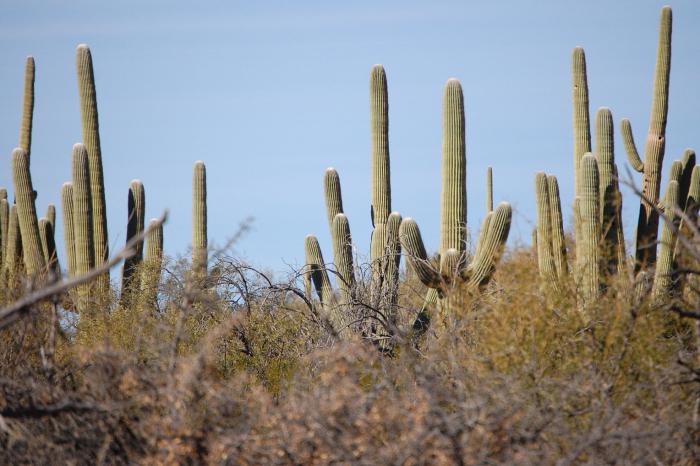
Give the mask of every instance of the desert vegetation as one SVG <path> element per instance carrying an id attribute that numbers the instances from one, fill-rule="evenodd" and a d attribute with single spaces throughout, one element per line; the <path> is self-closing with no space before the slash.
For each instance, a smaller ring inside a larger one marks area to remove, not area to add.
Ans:
<path id="1" fill-rule="evenodd" d="M 123 249 L 110 253 L 100 139 L 97 94 L 90 48 L 79 44 L 76 55 L 83 139 L 72 147 L 72 179 L 62 186 L 60 214 L 65 237 L 55 238 L 56 206 L 40 218 L 30 171 L 35 63 L 27 58 L 19 145 L 12 153 L 13 188 L 0 193 L 0 463 L 18 464 L 697 464 L 700 460 L 700 235 L 700 166 L 692 149 L 671 164 L 661 197 L 671 53 L 671 8 L 661 10 L 649 130 L 640 156 L 627 119 L 619 124 L 630 167 L 642 176 L 637 198 L 624 200 L 640 203 L 635 240 L 626 242 L 620 185 L 627 182 L 615 160 L 612 111 L 603 107 L 590 116 L 585 52 L 579 47 L 572 50 L 573 166 L 575 177 L 572 231 L 565 231 L 558 179 L 533 167 L 537 216 L 532 245 L 507 244 L 513 212 L 508 201 L 494 205 L 492 192 L 499 175 L 489 169 L 486 175 L 487 206 L 473 242 L 466 223 L 467 202 L 464 98 L 459 80 L 449 79 L 444 86 L 440 240 L 435 250 L 425 246 L 417 222 L 391 209 L 387 78 L 381 64 L 371 68 L 369 83 L 371 135 L 371 242 L 368 261 L 353 246 L 349 220 L 344 212 L 339 172 L 329 167 L 322 183 L 333 254 L 324 256 L 315 235 L 304 238 L 305 266 L 284 276 L 274 275 L 233 255 L 231 247 L 248 227 L 244 224 L 225 247 L 211 248 L 207 232 L 207 183 L 205 162 L 194 162 L 192 182 L 192 248 L 188 255 L 172 257 L 163 254 L 168 214 L 145 222 L 146 190 L 138 179 L 128 185 L 127 239 Z M 65 263 L 59 263 L 56 250 L 63 246 Z"/>

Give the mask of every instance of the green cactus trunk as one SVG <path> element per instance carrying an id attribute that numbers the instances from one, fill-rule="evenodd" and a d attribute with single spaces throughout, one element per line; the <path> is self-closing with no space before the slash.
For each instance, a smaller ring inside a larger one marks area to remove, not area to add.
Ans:
<path id="1" fill-rule="evenodd" d="M 539 272 L 543 282 L 546 286 L 555 286 L 557 274 L 553 254 L 553 248 L 551 210 L 549 203 L 550 199 L 548 188 L 547 175 L 543 172 L 538 172 L 535 177 L 536 204 L 537 206 L 537 228 L 538 248 L 537 252 Z"/>
<path id="2" fill-rule="evenodd" d="M 73 277 L 76 273 L 75 233 L 73 199 L 74 194 L 72 182 L 65 182 L 62 187 L 61 193 L 64 241 L 64 245 L 66 254 L 67 268 L 68 277 Z"/>
<path id="3" fill-rule="evenodd" d="M 572 69 L 572 98 L 573 104 L 572 113 L 574 141 L 573 161 L 574 169 L 574 184 L 575 188 L 574 199 L 580 195 L 580 163 L 584 154 L 591 151 L 590 117 L 589 112 L 589 97 L 587 79 L 586 59 L 584 50 L 580 47 L 576 47 L 572 53 L 571 65 Z M 579 235 L 581 231 L 578 215 L 574 215 L 574 220 L 575 242 L 577 249 L 577 258 L 581 253 L 578 248 L 581 243 Z"/>
<path id="4" fill-rule="evenodd" d="M 580 194 L 581 236 L 582 243 L 579 249 L 582 253 L 581 258 L 581 288 L 584 302 L 590 302 L 600 295 L 600 277 L 599 242 L 601 230 L 600 225 L 600 189 L 598 165 L 594 156 L 589 152 L 581 159 L 580 174 L 581 189 Z"/>
<path id="5" fill-rule="evenodd" d="M 342 194 L 339 176 L 336 170 L 331 167 L 326 170 L 324 176 L 324 189 L 325 201 L 329 228 L 332 232 L 333 224 L 336 215 L 343 213 Z"/>
<path id="6" fill-rule="evenodd" d="M 56 221 L 56 208 L 54 204 L 48 204 L 46 213 L 45 218 L 50 222 L 51 226 L 55 233 Z"/>
<path id="7" fill-rule="evenodd" d="M 671 180 L 668 184 L 664 199 L 664 220 L 659 244 L 658 259 L 656 267 L 652 292 L 652 296 L 655 300 L 668 299 L 670 294 L 675 288 L 676 277 L 675 276 L 676 268 L 673 257 L 673 254 L 676 241 L 677 230 L 674 225 L 678 216 L 675 210 L 679 208 L 679 200 L 680 184 L 675 180 Z"/>
<path id="8" fill-rule="evenodd" d="M 333 219 L 331 231 L 334 262 L 335 267 L 339 275 L 336 279 L 338 283 L 341 294 L 342 303 L 347 304 L 352 304 L 355 285 L 355 280 L 353 262 L 352 242 L 349 224 L 347 217 L 342 213 L 338 213 Z"/>
<path id="9" fill-rule="evenodd" d="M 652 106 L 648 133 L 644 149 L 644 161 L 639 157 L 629 120 L 622 120 L 622 135 L 629 161 L 633 168 L 642 173 L 642 198 L 637 227 L 635 272 L 653 267 L 656 261 L 656 247 L 659 219 L 656 207 L 659 201 L 662 168 L 665 149 L 665 137 L 668 109 L 669 81 L 671 53 L 672 12 L 670 7 L 664 6 L 661 11 L 655 73 L 653 88 Z"/>
<path id="10" fill-rule="evenodd" d="M 144 230 L 145 216 L 145 192 L 144 187 L 140 180 L 133 180 L 130 185 L 128 193 L 128 215 L 126 243 L 129 243 L 133 238 L 142 234 Z M 133 290 L 140 289 L 139 276 L 136 272 L 143 259 L 143 241 L 139 241 L 135 246 L 135 253 L 130 257 L 125 260 L 122 275 L 122 281 L 121 302 L 122 306 L 127 305 Z"/>
<path id="11" fill-rule="evenodd" d="M 549 175 L 547 178 L 551 226 L 552 250 L 553 258 L 557 275 L 560 280 L 568 277 L 568 268 L 565 237 L 564 232 L 561 204 L 558 182 L 555 176 Z"/>
<path id="12" fill-rule="evenodd" d="M 201 280 L 207 276 L 208 252 L 207 221 L 207 202 L 206 169 L 205 164 L 201 161 L 197 161 L 194 166 L 193 175 L 193 221 L 192 269 L 195 277 Z"/>
<path id="13" fill-rule="evenodd" d="M 17 209 L 17 205 L 13 204 L 9 209 L 7 247 L 5 255 L 4 269 L 9 279 L 17 276 L 20 274 L 22 267 L 22 247 Z"/>
<path id="14" fill-rule="evenodd" d="M 46 264 L 42 250 L 35 204 L 33 187 L 29 167 L 29 155 L 25 150 L 18 148 L 12 152 L 12 168 L 17 207 L 17 211 L 22 241 L 22 247 L 26 272 L 31 276 L 42 274 L 45 270 Z"/>
<path id="15" fill-rule="evenodd" d="M 0 271 L 4 271 L 7 258 L 8 229 L 9 223 L 9 204 L 6 198 L 1 198 L 0 201 Z"/>
<path id="16" fill-rule="evenodd" d="M 156 219 L 152 219 L 149 224 L 149 228 L 146 240 L 145 255 L 141 271 L 141 293 L 144 306 L 151 308 L 157 306 L 157 298 L 158 290 L 162 268 L 163 256 L 163 225 Z"/>
<path id="17" fill-rule="evenodd" d="M 93 219 L 88 154 L 86 148 L 83 144 L 79 143 L 73 146 L 72 162 L 73 192 L 73 216 L 75 259 L 75 275 L 79 276 L 87 273 L 95 267 L 93 240 L 94 236 L 92 229 L 94 224 Z M 92 284 L 87 284 L 77 287 L 74 302 L 79 313 L 83 313 L 92 308 Z"/>
<path id="18" fill-rule="evenodd" d="M 33 120 L 34 98 L 35 72 L 35 64 L 33 56 L 28 56 L 25 63 L 24 86 L 23 102 L 21 123 L 19 137 L 19 148 L 25 150 L 30 157 L 31 152 L 31 147 Z"/>
<path id="19" fill-rule="evenodd" d="M 91 199 L 92 225 L 91 229 L 93 237 L 92 242 L 94 262 L 96 267 L 108 261 L 109 257 L 109 250 L 103 168 L 99 130 L 99 124 L 93 66 L 90 49 L 84 43 L 77 47 L 76 60 L 82 124 L 82 139 L 87 153 Z M 105 272 L 97 281 L 97 288 L 102 293 L 109 289 L 109 272 Z"/>
<path id="20" fill-rule="evenodd" d="M 334 333 L 344 336 L 348 336 L 348 323 L 346 318 L 339 311 L 328 275 L 326 267 L 317 238 L 312 235 L 308 235 L 305 239 L 305 263 L 306 261 L 305 273 L 310 276 L 320 301 L 322 315 L 331 327 Z"/>
<path id="21" fill-rule="evenodd" d="M 464 273 L 462 278 L 467 279 L 468 286 L 473 289 L 478 289 L 484 287 L 491 279 L 502 254 L 509 234 L 512 216 L 512 211 L 511 207 L 508 203 L 502 202 L 493 213 L 493 217 L 489 224 L 480 254 L 476 256 Z"/>
<path id="22" fill-rule="evenodd" d="M 56 249 L 54 233 L 52 225 L 49 219 L 44 217 L 39 220 L 39 230 L 43 253 L 46 261 L 48 271 L 58 276 L 60 275 L 60 263 L 59 265 Z"/>

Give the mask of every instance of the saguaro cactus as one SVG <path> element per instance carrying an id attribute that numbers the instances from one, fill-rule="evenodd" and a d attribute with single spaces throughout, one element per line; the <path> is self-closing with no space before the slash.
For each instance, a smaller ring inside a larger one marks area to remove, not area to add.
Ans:
<path id="1" fill-rule="evenodd" d="M 91 199 L 93 247 L 93 254 L 95 265 L 100 265 L 109 259 L 109 248 L 107 228 L 106 208 L 103 169 L 99 130 L 99 124 L 93 66 L 90 50 L 87 45 L 82 44 L 77 47 L 76 56 L 78 83 L 82 124 L 82 137 L 87 153 Z M 103 291 L 109 287 L 109 272 L 106 272 L 98 281 L 99 288 Z"/>
<path id="2" fill-rule="evenodd" d="M 669 77 L 670 73 L 672 21 L 672 9 L 666 5 L 661 11 L 659 26 L 659 34 L 649 130 L 644 148 L 644 160 L 642 161 L 637 150 L 629 120 L 623 119 L 621 125 L 622 135 L 629 162 L 633 168 L 642 174 L 642 197 L 637 228 L 636 247 L 636 262 L 635 271 L 643 270 L 654 265 L 656 258 L 656 243 L 658 232 L 659 215 L 656 209 L 659 199 L 662 167 L 665 150 L 665 136 L 668 108 Z"/>
<path id="3" fill-rule="evenodd" d="M 29 167 L 29 154 L 21 148 L 16 148 L 12 154 L 12 168 L 20 230 L 25 267 L 27 272 L 30 276 L 42 273 L 45 269 L 45 262 L 40 239 L 32 182 Z"/>
<path id="4" fill-rule="evenodd" d="M 140 180 L 132 180 L 128 192 L 128 216 L 126 242 L 130 241 L 135 237 L 143 233 L 145 220 L 145 192 L 143 184 Z M 122 305 L 128 298 L 131 290 L 140 288 L 135 275 L 136 270 L 143 258 L 143 241 L 136 243 L 134 254 L 125 260 L 122 275 Z M 133 283 L 135 279 L 137 283 Z"/>
<path id="5" fill-rule="evenodd" d="M 152 219 L 149 224 L 148 234 L 146 240 L 145 256 L 142 268 L 141 285 L 141 289 L 144 301 L 146 305 L 151 306 L 155 305 L 157 298 L 158 286 L 160 279 L 163 256 L 163 225 L 156 219 Z"/>
<path id="6" fill-rule="evenodd" d="M 47 264 L 47 270 L 60 275 L 60 267 L 57 255 L 53 228 L 48 218 L 42 217 L 39 221 L 39 230 L 43 253 Z"/>
<path id="7" fill-rule="evenodd" d="M 25 63 L 24 88 L 22 114 L 19 137 L 19 148 L 24 149 L 29 155 L 31 152 L 31 141 L 33 121 L 34 97 L 35 71 L 35 64 L 33 56 L 28 56 Z"/>
<path id="8" fill-rule="evenodd" d="M 192 268 L 195 276 L 201 278 L 205 277 L 207 273 L 208 252 L 207 225 L 207 205 L 206 201 L 207 197 L 206 184 L 206 168 L 204 162 L 198 161 L 194 164 L 193 177 L 193 223 Z"/>
<path id="9" fill-rule="evenodd" d="M 343 212 L 342 196 L 340 180 L 338 173 L 334 168 L 330 167 L 324 172 L 324 191 L 326 208 L 329 227 L 332 231 L 332 227 L 335 216 Z"/>
<path id="10" fill-rule="evenodd" d="M 333 249 L 334 261 L 335 266 L 339 275 L 339 280 L 337 280 L 341 293 L 342 303 L 348 303 L 352 302 L 353 292 L 355 285 L 355 281 L 352 251 L 352 242 L 349 224 L 347 217 L 342 213 L 338 213 L 333 219 L 331 232 Z"/>
<path id="11" fill-rule="evenodd" d="M 9 208 L 8 234 L 5 257 L 4 268 L 9 277 L 15 276 L 22 261 L 22 247 L 17 210 L 17 205 L 15 204 Z"/>
<path id="12" fill-rule="evenodd" d="M 6 198 L 0 198 L 0 270 L 4 270 L 5 263 L 7 259 L 6 257 L 7 251 L 9 215 L 9 206 L 8 202 Z"/>
<path id="13" fill-rule="evenodd" d="M 660 241 L 658 259 L 656 267 L 652 292 L 652 296 L 656 299 L 667 297 L 674 286 L 675 276 L 675 268 L 673 254 L 676 241 L 677 230 L 674 224 L 677 216 L 676 209 L 678 210 L 680 185 L 676 180 L 672 180 L 668 183 L 664 199 L 664 219 Z"/>
<path id="14" fill-rule="evenodd" d="M 72 182 L 67 182 L 62 185 L 61 196 L 63 220 L 64 244 L 66 255 L 68 277 L 75 276 L 76 270 L 75 235 L 74 219 L 73 196 L 73 186 Z"/>
<path id="15" fill-rule="evenodd" d="M 48 204 L 46 213 L 45 217 L 49 222 L 54 230 L 55 232 L 56 213 L 56 209 L 54 204 Z"/>
<path id="16" fill-rule="evenodd" d="M 580 168 L 580 204 L 579 208 L 581 217 L 581 247 L 577 249 L 582 253 L 579 261 L 581 276 L 582 293 L 585 301 L 589 301 L 599 296 L 600 292 L 599 248 L 600 228 L 600 189 L 598 163 L 592 153 L 588 153 L 581 159 Z"/>
<path id="17" fill-rule="evenodd" d="M 536 247 L 540 274 L 547 286 L 556 286 L 558 281 L 568 276 L 568 266 L 566 256 L 566 249 L 563 226 L 560 196 L 557 179 L 552 175 L 547 176 L 543 171 L 535 175 L 535 185 L 537 212 L 537 225 L 533 243 Z"/>
<path id="18" fill-rule="evenodd" d="M 345 316 L 341 315 L 335 301 L 334 295 L 325 264 L 317 238 L 312 235 L 307 235 L 305 239 L 305 275 L 310 277 L 320 301 L 323 316 L 331 326 L 334 332 L 343 336 L 349 335 L 348 326 Z"/>
<path id="19" fill-rule="evenodd" d="M 73 181 L 72 186 L 73 198 L 72 202 L 73 210 L 74 243 L 75 251 L 75 275 L 81 275 L 91 270 L 95 265 L 92 228 L 94 224 L 93 219 L 89 172 L 88 154 L 86 148 L 83 144 L 79 143 L 73 146 L 72 161 L 72 171 Z"/>
<path id="20" fill-rule="evenodd" d="M 449 79 L 445 87 L 443 102 L 442 184 L 440 244 L 440 266 L 438 271 L 429 262 L 417 224 L 412 218 L 402 220 L 399 234 L 401 243 L 418 278 L 427 286 L 437 291 L 429 293 L 425 302 L 430 305 L 440 296 L 444 296 L 448 289 L 458 280 L 466 283 L 470 288 L 479 288 L 488 282 L 507 240 L 512 213 L 510 206 L 506 203 L 500 204 L 492 214 L 492 218 L 486 222 L 487 228 L 480 233 L 484 237 L 471 264 L 467 266 L 465 262 L 466 248 L 466 216 L 467 212 L 466 185 L 466 167 L 464 111 L 463 96 L 461 86 L 457 80 Z"/>

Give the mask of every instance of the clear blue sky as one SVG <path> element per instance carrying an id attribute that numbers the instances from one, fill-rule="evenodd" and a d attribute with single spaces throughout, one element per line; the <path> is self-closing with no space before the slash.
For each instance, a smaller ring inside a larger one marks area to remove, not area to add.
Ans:
<path id="1" fill-rule="evenodd" d="M 558 175 L 568 224 L 572 187 L 572 144 L 569 52 L 581 44 L 587 53 L 592 115 L 599 106 L 611 107 L 616 125 L 616 159 L 623 174 L 627 165 L 619 133 L 619 119 L 630 117 L 639 144 L 643 144 L 648 123 L 660 0 L 518 1 L 247 1 L 172 1 L 0 0 L 0 154 L 6 154 L 0 184 L 10 187 L 10 152 L 17 145 L 25 55 L 35 56 L 37 69 L 32 166 L 40 213 L 50 201 L 60 207 L 60 184 L 70 179 L 70 148 L 81 137 L 75 66 L 75 46 L 89 43 L 94 59 L 112 249 L 122 246 L 126 229 L 126 202 L 129 180 L 139 177 L 145 184 L 149 219 L 169 207 L 171 216 L 165 231 L 166 253 L 184 253 L 190 243 L 192 165 L 199 158 L 208 164 L 209 239 L 220 244 L 235 232 L 241 219 L 254 216 L 254 230 L 238 244 L 238 251 L 255 264 L 277 270 L 302 262 L 304 235 L 317 234 L 328 262 L 332 259 L 323 199 L 322 177 L 325 167 L 336 166 L 341 176 L 345 206 L 359 253 L 368 251 L 370 228 L 370 152 L 368 78 L 371 65 L 383 63 L 389 82 L 392 208 L 419 221 L 428 249 L 438 248 L 440 174 L 440 123 L 442 86 L 449 77 L 459 78 L 464 88 L 467 124 L 469 224 L 474 235 L 484 214 L 486 166 L 494 167 L 495 200 L 510 200 L 516 211 L 510 242 L 528 242 L 534 218 L 533 176 L 540 169 Z M 700 0 L 674 1 L 673 52 L 666 166 L 687 147 L 700 146 L 700 42 L 697 35 Z M 629 231 L 636 222 L 637 199 L 625 197 L 625 223 Z"/>

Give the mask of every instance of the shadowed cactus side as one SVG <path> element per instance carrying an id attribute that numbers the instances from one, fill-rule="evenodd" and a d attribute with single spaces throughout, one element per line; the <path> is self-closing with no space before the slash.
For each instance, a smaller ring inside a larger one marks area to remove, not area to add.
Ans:
<path id="1" fill-rule="evenodd" d="M 598 163 L 592 153 L 588 153 L 581 159 L 580 168 L 580 204 L 579 208 L 581 217 L 581 245 L 578 249 L 581 253 L 580 264 L 580 273 L 581 291 L 585 301 L 590 301 L 598 297 L 601 290 L 599 244 L 601 231 L 600 222 L 600 189 Z"/>
<path id="2" fill-rule="evenodd" d="M 75 275 L 76 271 L 75 238 L 74 216 L 73 199 L 73 186 L 72 182 L 67 182 L 62 185 L 61 195 L 64 241 L 64 246 L 66 254 L 67 270 L 68 276 L 71 277 Z"/>
<path id="3" fill-rule="evenodd" d="M 91 229 L 93 237 L 92 242 L 94 262 L 96 266 L 101 265 L 109 259 L 109 249 L 107 225 L 105 191 L 100 139 L 98 114 L 93 66 L 90 49 L 84 44 L 77 46 L 76 55 L 76 60 L 82 127 L 82 137 L 88 159 L 92 223 Z M 101 293 L 109 289 L 109 271 L 98 279 L 97 285 Z"/>
<path id="4" fill-rule="evenodd" d="M 637 150 L 629 120 L 623 119 L 621 123 L 621 131 L 629 162 L 634 169 L 642 174 L 642 200 L 640 204 L 636 241 L 636 260 L 635 271 L 643 270 L 654 265 L 656 260 L 656 241 L 658 233 L 659 216 L 656 209 L 659 201 L 662 168 L 665 149 L 665 137 L 668 109 L 669 81 L 671 55 L 672 11 L 670 7 L 666 6 L 661 9 L 656 62 L 652 96 L 652 106 L 648 132 L 644 148 L 644 159 L 641 159 Z"/>
<path id="5" fill-rule="evenodd" d="M 39 230 L 43 253 L 45 258 L 47 270 L 56 275 L 56 276 L 60 275 L 60 266 L 57 255 L 53 228 L 49 218 L 42 217 L 39 221 Z"/>
<path id="6" fill-rule="evenodd" d="M 465 133 L 463 96 L 461 86 L 456 79 L 451 79 L 446 82 L 443 98 L 442 181 L 439 261 L 440 265 L 438 271 L 429 261 L 417 223 L 411 218 L 404 219 L 401 223 L 399 235 L 402 248 L 418 278 L 431 289 L 425 299 L 426 306 L 441 302 L 453 287 L 460 283 L 465 283 L 469 289 L 479 289 L 488 283 L 505 244 L 509 232 L 512 213 L 510 206 L 506 203 L 501 203 L 491 215 L 490 219 L 484 221 L 484 228 L 479 234 L 484 236 L 478 240 L 477 253 L 470 264 L 466 265 L 466 220 L 467 210 Z M 446 303 L 442 303 L 443 311 Z"/>
<path id="7" fill-rule="evenodd" d="M 49 204 L 48 203 L 46 212 L 45 217 L 51 225 L 55 232 L 56 220 L 56 208 L 54 204 Z"/>
<path id="8" fill-rule="evenodd" d="M 133 180 L 130 184 L 128 192 L 128 216 L 126 242 L 127 243 L 137 236 L 142 234 L 144 230 L 145 216 L 145 190 L 141 180 Z M 122 306 L 126 304 L 132 290 L 139 289 L 138 277 L 136 271 L 143 258 L 143 240 L 135 245 L 135 251 L 133 255 L 125 260 L 122 273 L 122 285 L 121 298 Z"/>
<path id="9" fill-rule="evenodd" d="M 9 218 L 9 204 L 6 198 L 1 198 L 0 201 L 0 271 L 5 270 L 5 266 L 7 250 Z"/>
<path id="10" fill-rule="evenodd" d="M 29 276 L 41 274 L 45 269 L 46 264 L 42 250 L 32 183 L 29 167 L 29 155 L 25 150 L 18 148 L 12 152 L 12 169 L 20 231 L 25 268 Z"/>
<path id="11" fill-rule="evenodd" d="M 322 317 L 330 324 L 334 333 L 344 336 L 349 335 L 346 319 L 340 313 L 336 302 L 324 259 L 317 238 L 312 235 L 307 235 L 305 239 L 305 273 L 311 280 L 318 296 L 321 306 Z"/>
<path id="12" fill-rule="evenodd" d="M 194 164 L 193 177 L 193 191 L 192 232 L 193 236 L 192 241 L 192 268 L 194 276 L 199 279 L 205 278 L 207 274 L 208 254 L 207 221 L 207 199 L 206 176 L 206 168 L 204 162 L 198 161 Z"/>

